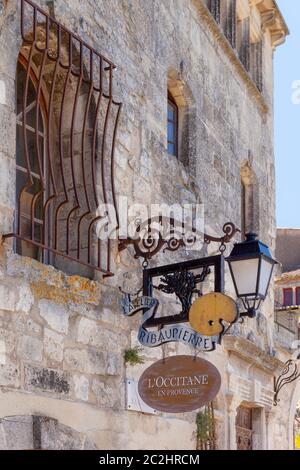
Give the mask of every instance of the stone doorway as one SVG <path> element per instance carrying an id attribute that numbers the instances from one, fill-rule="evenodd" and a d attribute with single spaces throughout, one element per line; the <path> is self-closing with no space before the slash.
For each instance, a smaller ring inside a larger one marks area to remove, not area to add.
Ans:
<path id="1" fill-rule="evenodd" d="M 237 410 L 236 423 L 236 432 L 237 446 L 237 450 L 253 450 L 253 412 L 252 408 L 249 408 L 244 406 L 240 406 Z"/>

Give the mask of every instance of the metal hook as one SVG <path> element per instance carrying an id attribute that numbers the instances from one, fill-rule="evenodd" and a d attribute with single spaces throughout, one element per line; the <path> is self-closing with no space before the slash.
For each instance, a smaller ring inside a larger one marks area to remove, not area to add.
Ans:
<path id="1" fill-rule="evenodd" d="M 224 242 L 222 242 L 219 248 L 220 253 L 223 254 L 226 250 L 226 246 Z"/>

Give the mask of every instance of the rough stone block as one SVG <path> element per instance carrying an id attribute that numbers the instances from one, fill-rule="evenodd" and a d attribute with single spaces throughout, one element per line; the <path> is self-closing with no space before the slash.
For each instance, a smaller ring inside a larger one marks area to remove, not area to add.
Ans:
<path id="1" fill-rule="evenodd" d="M 83 451 L 84 450 L 98 450 L 96 446 L 90 439 L 86 438 L 84 445 Z"/>
<path id="2" fill-rule="evenodd" d="M 22 311 L 26 313 L 29 313 L 32 306 L 34 302 L 34 297 L 31 291 L 30 287 L 25 284 L 20 287 L 19 292 L 19 300 L 16 306 L 16 310 L 18 310 Z"/>
<path id="3" fill-rule="evenodd" d="M 5 364 L 0 365 L 0 385 L 5 386 L 17 388 L 20 386 L 20 372 L 18 367 L 17 364 L 15 364 L 10 362 L 6 362 Z"/>
<path id="4" fill-rule="evenodd" d="M 12 450 L 27 450 L 32 449 L 33 437 L 32 416 L 12 416 L 1 419 L 2 428 L 5 435 L 5 438 L 7 449 Z"/>
<path id="5" fill-rule="evenodd" d="M 14 153 L 16 138 L 16 116 L 14 112 L 4 105 L 0 105 L 0 151 L 7 155 L 12 156 Z"/>
<path id="6" fill-rule="evenodd" d="M 89 381 L 85 376 L 81 375 L 81 376 L 76 375 L 73 377 L 74 385 L 74 390 L 76 398 L 83 401 L 88 401 L 89 397 Z"/>
<path id="7" fill-rule="evenodd" d="M 1 72 L 0 75 L 0 104 L 2 104 L 7 106 L 12 110 L 16 109 L 15 108 L 15 83 L 13 79 L 9 77 L 6 73 Z"/>
<path id="8" fill-rule="evenodd" d="M 45 328 L 44 333 L 44 350 L 46 355 L 49 359 L 53 361 L 60 362 L 63 360 L 63 348 L 64 336 L 57 333 L 47 328 Z"/>
<path id="9" fill-rule="evenodd" d="M 7 446 L 5 437 L 5 433 L 2 425 L 0 422 L 0 451 L 5 450 L 7 450 Z"/>
<path id="10" fill-rule="evenodd" d="M 17 355 L 23 360 L 28 361 L 41 362 L 43 357 L 43 342 L 36 338 L 29 336 L 21 336 L 18 341 L 17 351 Z"/>
<path id="11" fill-rule="evenodd" d="M 66 309 L 64 306 L 55 303 L 47 300 L 41 300 L 39 303 L 40 313 L 41 317 L 43 317 L 49 326 L 51 328 L 57 332 L 67 334 L 68 330 L 69 317 L 70 313 Z"/>
<path id="12" fill-rule="evenodd" d="M 117 354 L 112 353 L 108 353 L 107 356 L 107 375 L 115 376 L 117 375 L 121 375 L 124 365 L 124 360 L 122 356 Z"/>
<path id="13" fill-rule="evenodd" d="M 14 216 L 14 208 L 3 205 L 0 202 L 0 211 L 1 215 L 0 224 L 0 232 L 3 233 L 9 233 L 13 230 Z M 7 243 L 12 243 L 12 241 L 11 241 Z"/>
<path id="14" fill-rule="evenodd" d="M 0 340 L 0 364 L 4 365 L 6 362 L 6 346 L 4 341 L 2 340 Z"/>
<path id="15" fill-rule="evenodd" d="M 105 375 L 107 367 L 106 358 L 106 353 L 97 350 L 92 348 L 87 349 L 66 349 L 64 356 L 64 367 L 71 370 L 75 370 L 92 374 L 96 374 Z"/>
<path id="16" fill-rule="evenodd" d="M 0 151 L 0 203 L 5 206 L 14 207 L 15 199 L 15 188 L 12 183 L 15 179 L 15 161 L 11 158 L 9 158 Z"/>
<path id="17" fill-rule="evenodd" d="M 102 330 L 100 326 L 94 321 L 87 318 L 81 318 L 79 322 L 78 327 L 77 341 L 85 344 L 89 344 L 93 346 L 99 347 L 103 346 L 103 337 L 101 336 Z"/>
<path id="18" fill-rule="evenodd" d="M 63 425 L 59 422 L 59 426 L 56 420 L 48 418 L 42 418 L 40 422 L 41 449 L 45 450 L 79 450 L 83 448 L 84 440 L 84 435 L 79 433 L 75 430 Z"/>
<path id="19" fill-rule="evenodd" d="M 26 322 L 26 328 L 29 333 L 33 333 L 38 335 L 41 334 L 42 330 L 42 329 L 41 325 L 34 321 L 33 320 L 32 318 L 28 318 Z"/>
<path id="20" fill-rule="evenodd" d="M 25 388 L 32 390 L 40 390 L 54 393 L 56 394 L 69 395 L 71 390 L 70 379 L 69 374 L 59 371 L 53 369 L 38 367 L 34 367 L 26 364 L 24 373 L 26 378 L 24 380 L 25 384 Z"/>
<path id="21" fill-rule="evenodd" d="M 81 318 L 78 325 L 78 332 L 77 341 L 84 344 L 88 344 L 95 347 L 107 349 L 108 348 L 112 351 L 121 351 L 125 346 L 128 340 L 126 336 L 122 334 L 117 331 L 111 331 L 106 328 L 104 328 L 94 321 L 87 318 Z"/>
<path id="22" fill-rule="evenodd" d="M 118 391 L 115 384 L 111 385 L 107 384 L 99 379 L 94 379 L 92 385 L 92 390 L 95 395 L 98 404 L 103 406 L 112 408 L 116 406 L 119 401 L 119 398 Z"/>
<path id="23" fill-rule="evenodd" d="M 5 310 L 13 311 L 15 309 L 17 300 L 17 296 L 16 291 L 4 285 L 0 285 L 0 309 Z"/>
<path id="24" fill-rule="evenodd" d="M 9 355 L 13 354 L 15 348 L 16 342 L 16 336 L 14 332 L 4 328 L 0 328 L 0 336 L 1 340 L 4 345 L 2 348 L 3 353 L 7 355 Z"/>

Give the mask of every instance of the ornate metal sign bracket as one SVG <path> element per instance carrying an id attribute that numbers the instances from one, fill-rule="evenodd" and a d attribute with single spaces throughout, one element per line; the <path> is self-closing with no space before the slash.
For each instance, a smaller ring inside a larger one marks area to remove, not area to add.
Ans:
<path id="1" fill-rule="evenodd" d="M 300 372 L 297 365 L 296 361 L 295 361 L 291 359 L 286 362 L 284 368 L 282 372 L 278 378 L 274 378 L 274 406 L 277 406 L 280 401 L 278 397 L 279 393 L 284 386 L 293 382 L 300 378 Z"/>
<path id="2" fill-rule="evenodd" d="M 125 250 L 128 246 L 133 245 L 135 252 L 134 258 L 144 258 L 143 266 L 145 269 L 148 265 L 148 261 L 161 251 L 169 251 L 174 252 L 183 247 L 188 247 L 195 243 L 198 235 L 194 226 L 188 234 L 183 235 L 181 227 L 176 226 L 176 219 L 159 216 L 155 218 L 151 218 L 137 225 L 135 237 L 124 239 L 119 241 L 119 251 Z M 232 222 L 227 222 L 223 227 L 224 236 L 219 237 L 215 237 L 208 234 L 202 234 L 202 238 L 205 244 L 209 244 L 212 242 L 220 243 L 219 250 L 221 254 L 226 250 L 226 246 L 240 230 Z"/>

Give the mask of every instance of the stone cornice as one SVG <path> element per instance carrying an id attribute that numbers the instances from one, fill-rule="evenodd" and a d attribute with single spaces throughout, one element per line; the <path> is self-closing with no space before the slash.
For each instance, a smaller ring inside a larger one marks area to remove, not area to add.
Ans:
<path id="1" fill-rule="evenodd" d="M 288 284 L 286 283 L 300 281 L 300 270 L 295 270 L 297 271 L 293 271 L 284 273 L 280 276 L 275 278 L 275 285 Z"/>
<path id="2" fill-rule="evenodd" d="M 261 349 L 256 345 L 250 341 L 244 338 L 231 335 L 227 335 L 223 338 L 222 343 L 225 349 L 233 353 L 247 361 L 247 362 L 255 364 L 256 367 L 260 368 L 269 373 L 275 373 L 278 369 L 282 369 L 285 363 L 276 357 L 271 356 Z"/>
<path id="3" fill-rule="evenodd" d="M 273 48 L 275 48 L 284 42 L 286 37 L 289 33 L 289 30 L 275 0 L 249 0 L 251 5 L 259 10 L 261 16 L 262 22 L 262 31 L 269 31 Z"/>

